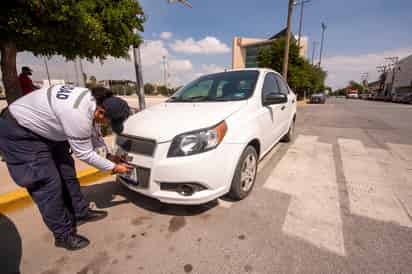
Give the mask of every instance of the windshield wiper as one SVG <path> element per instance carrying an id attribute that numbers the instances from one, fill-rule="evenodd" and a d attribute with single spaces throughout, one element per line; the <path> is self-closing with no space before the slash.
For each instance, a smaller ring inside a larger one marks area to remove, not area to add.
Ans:
<path id="1" fill-rule="evenodd" d="M 209 98 L 207 97 L 209 96 L 193 96 L 195 97 L 183 98 L 176 97 L 172 97 L 167 101 L 170 102 L 195 102 L 202 101 Z"/>

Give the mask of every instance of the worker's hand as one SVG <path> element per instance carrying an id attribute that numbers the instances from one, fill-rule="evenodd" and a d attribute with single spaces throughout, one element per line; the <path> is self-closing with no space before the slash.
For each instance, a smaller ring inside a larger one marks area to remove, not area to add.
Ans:
<path id="1" fill-rule="evenodd" d="M 119 164 L 116 164 L 112 171 L 113 174 L 121 174 L 129 172 L 133 167 L 127 164 L 123 163 Z"/>
<path id="2" fill-rule="evenodd" d="M 107 154 L 106 158 L 111 161 L 117 164 L 126 162 L 119 156 L 111 154 Z"/>

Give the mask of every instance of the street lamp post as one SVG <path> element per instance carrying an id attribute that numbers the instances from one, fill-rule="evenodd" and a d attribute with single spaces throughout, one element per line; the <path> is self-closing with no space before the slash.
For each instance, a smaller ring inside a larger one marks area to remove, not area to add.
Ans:
<path id="1" fill-rule="evenodd" d="M 139 101 L 139 109 L 142 110 L 146 108 L 145 98 L 144 93 L 143 80 L 141 64 L 141 60 L 140 47 L 137 47 L 133 46 L 133 54 L 134 64 L 136 76 L 136 93 L 138 97 Z"/>
<path id="2" fill-rule="evenodd" d="M 302 34 L 303 23 L 304 7 L 305 4 L 311 2 L 311 0 L 302 0 L 299 2 L 295 3 L 295 5 L 299 5 L 299 3 L 301 7 L 300 12 L 299 26 L 298 41 L 298 47 L 300 51 L 301 40 Z"/>
<path id="3" fill-rule="evenodd" d="M 399 61 L 399 57 L 397 56 L 393 56 L 395 57 L 388 57 L 384 59 L 387 60 L 391 61 L 390 67 L 391 65 L 392 67 L 392 74 L 391 87 L 390 92 L 393 93 L 394 93 L 394 87 L 396 72 L 397 66 Z"/>
<path id="4" fill-rule="evenodd" d="M 284 56 L 283 65 L 283 69 L 282 74 L 285 80 L 287 80 L 288 69 L 289 55 L 290 40 L 291 32 L 291 20 L 293 9 L 294 0 L 289 0 L 288 5 L 287 27 L 286 39 L 285 43 Z"/>
<path id="5" fill-rule="evenodd" d="M 315 57 L 316 47 L 318 43 L 317 41 L 313 41 L 312 54 L 311 62 L 313 66 L 315 63 L 314 64 L 315 60 L 314 62 Z"/>
<path id="6" fill-rule="evenodd" d="M 322 57 L 323 52 L 324 38 L 324 34 L 327 27 L 325 23 L 323 22 L 321 23 L 322 31 L 321 44 L 320 49 L 319 64 L 319 68 L 321 67 Z"/>
<path id="7" fill-rule="evenodd" d="M 43 57 L 44 62 L 47 75 L 49 86 L 51 86 L 51 83 L 49 71 L 48 67 L 47 60 L 46 56 Z"/>
<path id="8" fill-rule="evenodd" d="M 168 3 L 171 4 L 178 2 L 190 8 L 194 8 L 193 7 L 187 0 L 168 0 Z"/>

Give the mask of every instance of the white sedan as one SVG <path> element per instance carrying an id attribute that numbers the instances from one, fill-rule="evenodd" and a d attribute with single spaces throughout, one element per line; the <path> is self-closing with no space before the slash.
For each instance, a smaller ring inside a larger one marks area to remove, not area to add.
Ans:
<path id="1" fill-rule="evenodd" d="M 162 202 L 176 204 L 202 204 L 228 194 L 235 200 L 241 200 L 251 192 L 255 182 L 258 163 L 279 140 L 290 141 L 293 135 L 296 113 L 296 97 L 285 81 L 277 72 L 266 69 L 245 69 L 217 73 L 200 77 L 181 89 L 166 102 L 147 109 L 132 116 L 126 121 L 123 133 L 115 138 L 115 151 L 126 161 L 135 167 L 129 174 L 117 176 L 117 180 L 132 190 L 157 199 Z"/>

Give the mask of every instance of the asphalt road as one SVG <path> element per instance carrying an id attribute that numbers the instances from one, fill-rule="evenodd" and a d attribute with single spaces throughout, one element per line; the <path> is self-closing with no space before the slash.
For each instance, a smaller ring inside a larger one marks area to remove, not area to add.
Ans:
<path id="1" fill-rule="evenodd" d="M 234 203 L 226 200 L 219 200 L 203 206 L 191 207 L 165 205 L 129 191 L 109 180 L 84 188 L 87 198 L 98 208 L 108 210 L 109 216 L 100 222 L 85 224 L 78 229 L 80 233 L 89 237 L 92 243 L 87 249 L 75 253 L 54 248 L 52 238 L 42 222 L 36 209 L 31 207 L 0 218 L 0 260 L 5 260 L 23 273 L 59 274 L 64 273 L 96 274 L 111 273 L 412 273 L 412 137 L 412 106 L 331 98 L 326 105 L 310 105 L 299 108 L 296 140 L 291 144 L 280 144 L 262 161 L 254 191 L 246 200 Z"/>

